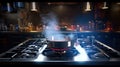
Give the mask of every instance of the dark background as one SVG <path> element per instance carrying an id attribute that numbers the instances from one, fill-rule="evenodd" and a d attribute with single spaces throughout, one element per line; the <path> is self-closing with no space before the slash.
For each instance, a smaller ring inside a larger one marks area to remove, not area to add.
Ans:
<path id="1" fill-rule="evenodd" d="M 63 3 L 67 3 L 69 4 L 54 4 L 55 3 L 53 2 L 49 2 L 52 3 L 53 3 L 53 4 L 49 5 L 48 6 L 48 2 L 37 2 L 37 7 L 39 11 L 40 12 L 31 12 L 27 13 L 29 14 L 28 20 L 32 22 L 34 25 L 38 25 L 40 23 L 44 23 L 41 20 L 41 16 L 42 14 L 46 14 L 50 12 L 52 12 L 56 13 L 57 16 L 59 20 L 59 23 L 66 22 L 68 24 L 80 24 L 84 25 L 88 23 L 88 21 L 94 21 L 95 23 L 95 20 L 100 20 L 104 23 L 107 23 L 105 22 L 110 21 L 112 24 L 114 29 L 118 29 L 120 25 L 120 4 L 115 4 L 117 3 L 119 2 L 107 2 L 107 6 L 110 8 L 106 10 L 99 9 L 99 6 L 100 8 L 103 4 L 103 2 L 91 2 L 91 7 L 92 11 L 91 12 L 87 12 L 83 11 L 85 10 L 85 5 L 86 7 L 85 3 L 87 2 L 72 2 L 76 4 L 70 4 L 68 3 L 70 2 L 65 2 Z M 6 11 L 2 9 L 0 11 L 0 22 L 3 22 L 8 25 L 12 23 L 13 24 L 17 24 L 18 22 L 19 15 L 18 17 L 19 11 L 20 9 L 14 9 L 16 8 L 12 9 L 11 13 L 4 12 Z M 95 18 L 95 10 L 98 15 L 97 18 Z M 1 5 L 5 5 L 5 1 L 4 3 L 1 3 L 0 7 L 4 7 Z M 26 8 L 24 7 L 24 5 L 22 9 Z M 60 3 L 58 2 L 56 2 L 56 3 Z M 30 3 L 29 1 L 28 3 Z M 6 9 L 5 7 L 4 9 Z"/>

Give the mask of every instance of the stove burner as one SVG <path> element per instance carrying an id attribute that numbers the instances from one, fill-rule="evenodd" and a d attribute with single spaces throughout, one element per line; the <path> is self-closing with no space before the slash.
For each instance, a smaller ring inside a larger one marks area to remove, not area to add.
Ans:
<path id="1" fill-rule="evenodd" d="M 35 54 L 27 53 L 23 53 L 17 58 L 35 58 L 37 56 Z"/>
<path id="2" fill-rule="evenodd" d="M 112 58 L 119 58 L 120 56 L 116 53 L 110 50 L 108 50 L 106 49 L 108 51 L 104 52 L 100 51 L 102 50 L 106 50 L 99 47 L 92 44 L 92 45 L 86 42 L 88 41 L 84 39 L 85 40 L 79 39 L 78 42 L 79 40 L 78 44 L 77 43 L 75 48 L 75 44 L 71 43 L 70 45 L 68 41 L 58 42 L 49 41 L 49 42 L 45 39 L 47 38 L 40 39 L 42 38 L 37 38 L 33 39 L 35 38 L 28 40 L 20 44 L 12 49 L 11 49 L 3 54 L 1 56 L 0 54 L 0 58 L 5 59 L 9 59 L 13 61 L 30 61 L 28 60 L 32 61 L 39 58 L 40 56 L 40 59 L 45 59 L 41 61 L 54 61 L 52 60 L 56 61 L 57 59 L 57 61 L 61 60 L 61 61 L 65 60 L 70 61 L 77 61 L 73 59 L 76 58 L 79 60 L 79 59 L 82 60 L 82 57 L 83 59 L 86 54 L 88 57 L 89 59 L 86 59 L 88 60 L 90 59 L 91 62 L 91 60 L 94 61 L 108 61 Z M 83 48 L 85 52 L 83 52 L 82 54 L 82 50 Z M 76 46 L 79 45 L 81 47 Z M 108 56 L 106 54 L 107 52 Z M 34 60 L 29 60 L 32 59 Z M 99 50 L 100 48 L 101 50 Z M 85 55 L 83 54 L 85 53 Z M 39 59 L 38 61 L 40 61 Z M 25 59 L 27 60 L 24 60 Z"/>
<path id="3" fill-rule="evenodd" d="M 100 52 L 96 52 L 98 53 L 89 54 L 89 57 L 93 60 L 97 60 L 95 61 L 101 60 L 106 61 L 104 60 L 109 60 L 109 58 L 102 53 Z"/>
<path id="4" fill-rule="evenodd" d="M 44 55 L 48 57 L 72 57 L 77 55 L 78 54 L 80 53 L 78 51 L 74 49 L 70 49 L 66 51 L 61 52 L 57 52 L 49 49 L 47 49 L 43 51 L 43 55 Z"/>

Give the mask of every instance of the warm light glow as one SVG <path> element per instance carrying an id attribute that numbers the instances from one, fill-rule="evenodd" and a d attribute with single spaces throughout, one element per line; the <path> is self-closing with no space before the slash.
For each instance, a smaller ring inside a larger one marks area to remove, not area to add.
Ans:
<path id="1" fill-rule="evenodd" d="M 63 9 L 63 5 L 60 5 L 59 8 L 62 9 Z"/>
<path id="2" fill-rule="evenodd" d="M 106 2 L 104 2 L 104 7 L 103 5 L 102 9 L 108 9 L 107 5 L 106 7 Z"/>
<path id="3" fill-rule="evenodd" d="M 29 31 L 32 32 L 40 32 L 38 31 Z"/>
<path id="4" fill-rule="evenodd" d="M 85 11 L 91 11 L 90 7 L 90 3 L 88 2 L 87 2 Z"/>
<path id="5" fill-rule="evenodd" d="M 31 11 L 37 11 L 36 7 L 36 3 L 34 2 L 32 2 L 32 7 Z"/>
<path id="6" fill-rule="evenodd" d="M 7 9 L 9 13 L 10 11 L 10 3 L 7 3 Z"/>
<path id="7" fill-rule="evenodd" d="M 120 5 L 120 2 L 116 3 L 119 5 Z"/>
<path id="8" fill-rule="evenodd" d="M 48 5 L 52 4 L 50 3 L 49 1 Z"/>

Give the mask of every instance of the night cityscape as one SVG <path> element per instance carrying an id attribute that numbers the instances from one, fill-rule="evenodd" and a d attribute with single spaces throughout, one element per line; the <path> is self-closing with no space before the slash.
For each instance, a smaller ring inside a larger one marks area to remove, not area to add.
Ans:
<path id="1" fill-rule="evenodd" d="M 81 65 L 81 63 L 80 64 L 76 64 L 76 63 L 81 62 L 86 62 L 86 64 L 82 64 L 85 65 L 89 64 L 92 65 L 97 65 L 95 64 L 101 65 L 106 62 L 106 63 L 110 64 L 112 64 L 108 62 L 115 62 L 116 65 L 119 65 L 120 57 L 120 2 L 106 2 L 108 1 L 98 2 L 87 1 L 79 2 L 18 2 L 15 1 L 11 2 L 0 2 L 0 63 L 5 62 L 3 63 L 10 62 L 22 62 L 24 65 L 24 62 L 47 63 L 52 62 L 59 63 L 64 62 L 71 63 L 71 65 Z"/>

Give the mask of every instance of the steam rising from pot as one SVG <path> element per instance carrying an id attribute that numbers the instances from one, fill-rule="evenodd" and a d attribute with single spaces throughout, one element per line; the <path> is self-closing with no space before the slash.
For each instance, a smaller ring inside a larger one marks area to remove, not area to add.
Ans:
<path id="1" fill-rule="evenodd" d="M 62 31 L 56 30 L 56 26 L 58 26 L 58 20 L 56 15 L 52 12 L 50 13 L 49 13 L 46 15 L 42 16 L 42 20 L 45 25 L 44 32 L 45 37 L 49 40 L 65 40 L 65 36 L 60 32 Z"/>

